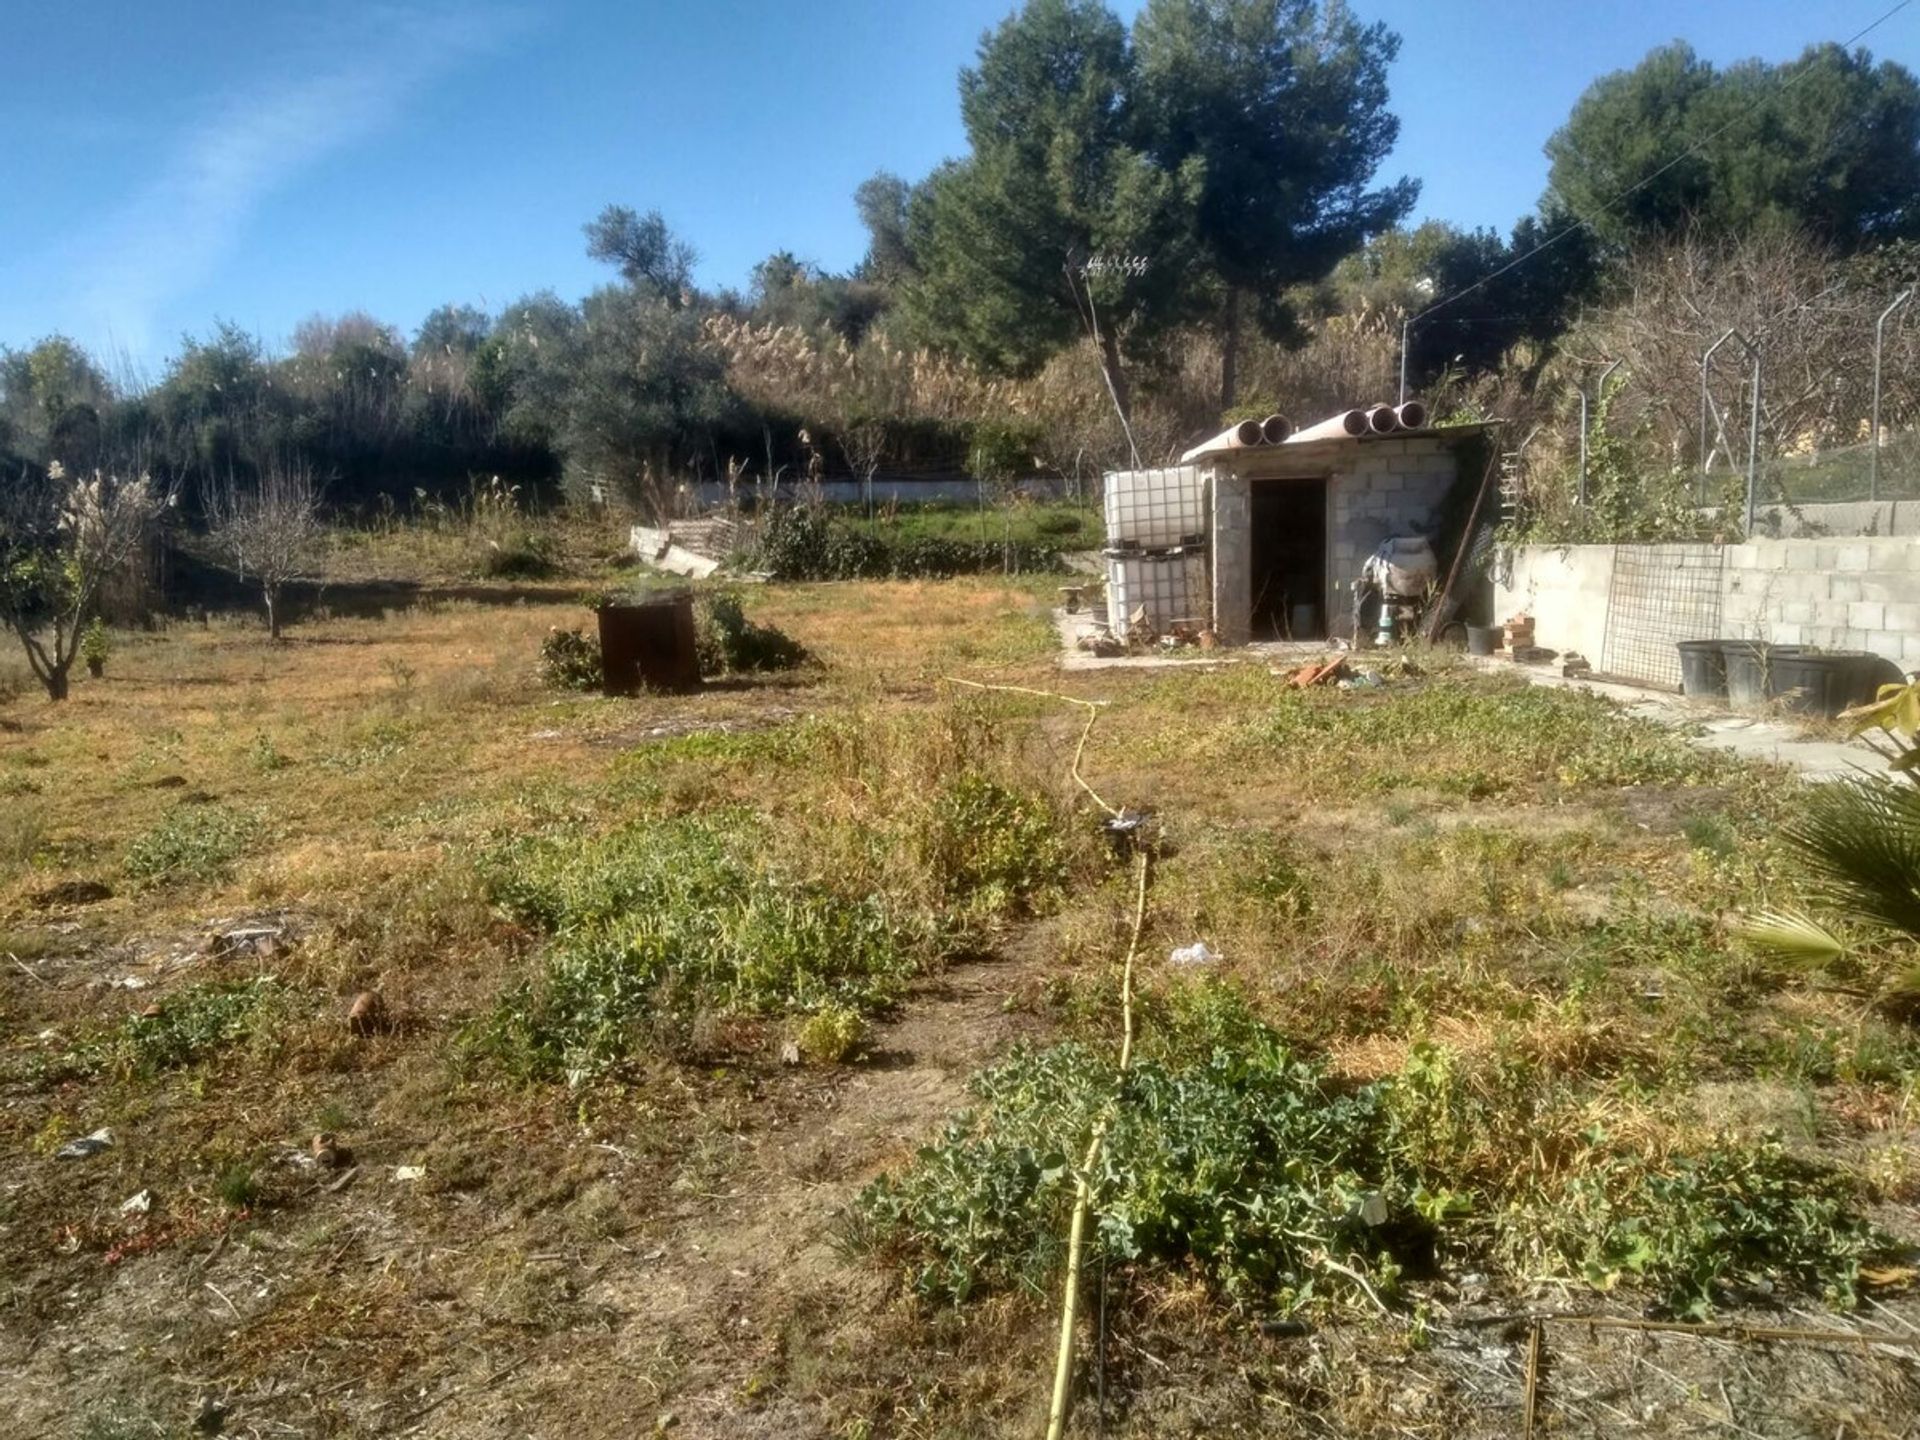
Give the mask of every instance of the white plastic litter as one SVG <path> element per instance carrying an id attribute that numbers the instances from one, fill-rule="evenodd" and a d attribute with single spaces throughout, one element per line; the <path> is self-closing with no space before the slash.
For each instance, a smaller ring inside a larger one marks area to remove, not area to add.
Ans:
<path id="1" fill-rule="evenodd" d="M 1203 941 L 1198 941 L 1191 945 L 1173 949 L 1169 956 L 1170 963 L 1177 965 L 1195 965 L 1213 963 L 1222 958 Z"/>

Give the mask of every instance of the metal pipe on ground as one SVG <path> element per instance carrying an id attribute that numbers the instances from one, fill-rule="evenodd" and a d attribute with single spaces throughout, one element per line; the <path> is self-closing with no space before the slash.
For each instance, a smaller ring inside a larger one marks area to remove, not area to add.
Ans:
<path id="1" fill-rule="evenodd" d="M 1293 432 L 1292 422 L 1285 415 L 1276 414 L 1266 417 L 1260 424 L 1263 443 L 1273 445 L 1284 443 Z"/>
<path id="2" fill-rule="evenodd" d="M 1356 437 L 1367 433 L 1370 429 L 1366 412 L 1358 409 L 1351 409 L 1339 413 L 1327 419 L 1294 432 L 1286 443 L 1298 443 L 1317 440 Z"/>

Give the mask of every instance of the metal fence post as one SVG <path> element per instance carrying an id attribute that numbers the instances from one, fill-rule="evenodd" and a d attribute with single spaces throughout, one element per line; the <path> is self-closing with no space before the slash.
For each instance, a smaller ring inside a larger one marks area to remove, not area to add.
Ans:
<path id="1" fill-rule="evenodd" d="M 1752 360 L 1753 368 L 1750 403 L 1749 450 L 1744 531 L 1746 538 L 1751 538 L 1755 525 L 1757 502 L 1757 453 L 1762 385 L 1762 359 L 1760 353 L 1744 336 L 1740 336 L 1741 343 L 1747 350 Z"/>
<path id="2" fill-rule="evenodd" d="M 1409 335 L 1413 319 L 1410 317 L 1403 321 L 1400 354 L 1398 404 L 1405 405 L 1407 398 L 1408 360 Z"/>
<path id="3" fill-rule="evenodd" d="M 1710 416 L 1708 376 L 1712 356 L 1728 339 L 1736 339 L 1747 353 L 1752 366 L 1750 402 L 1749 447 L 1745 511 L 1746 528 L 1750 535 L 1754 525 L 1757 507 L 1757 458 L 1759 415 L 1762 383 L 1762 360 L 1760 352 L 1736 326 L 1728 329 L 1703 352 L 1701 360 L 1701 441 L 1702 449 L 1700 479 L 1696 494 L 1698 499 L 1704 499 L 1706 469 L 1715 446 L 1709 441 L 1707 428 Z"/>
<path id="4" fill-rule="evenodd" d="M 1883 344 L 1885 323 L 1892 314 L 1913 297 L 1915 291 L 1911 287 L 1895 297 L 1877 317 L 1875 330 L 1870 431 L 1869 473 L 1869 502 L 1877 502 L 1877 477 L 1879 463 Z"/>

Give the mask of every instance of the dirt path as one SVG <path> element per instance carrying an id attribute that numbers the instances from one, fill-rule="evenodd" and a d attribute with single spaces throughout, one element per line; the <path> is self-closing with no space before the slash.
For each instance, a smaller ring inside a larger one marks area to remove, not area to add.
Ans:
<path id="1" fill-rule="evenodd" d="M 965 1100 L 967 1075 L 1040 1027 L 1015 998 L 1040 972 L 1036 959 L 965 962 L 921 983 L 893 1021 L 877 1028 L 869 1058 L 862 1065 L 795 1079 L 811 1091 L 804 1116 L 751 1133 L 722 1190 L 676 1195 L 665 1207 L 662 1228 L 599 1271 L 579 1296 L 588 1309 L 607 1317 L 600 1333 L 559 1335 L 510 1377 L 490 1384 L 484 1371 L 422 1423 L 417 1434 L 451 1437 L 524 1435 L 527 1415 L 537 1413 L 542 1434 L 628 1436 L 661 1428 L 679 1436 L 789 1436 L 826 1433 L 818 1405 L 793 1378 L 810 1363 L 794 1353 L 802 1331 L 807 1350 L 853 1350 L 871 1338 L 870 1321 L 892 1301 L 895 1283 L 881 1268 L 842 1253 L 836 1242 L 841 1216 L 864 1183 L 926 1141 Z"/>

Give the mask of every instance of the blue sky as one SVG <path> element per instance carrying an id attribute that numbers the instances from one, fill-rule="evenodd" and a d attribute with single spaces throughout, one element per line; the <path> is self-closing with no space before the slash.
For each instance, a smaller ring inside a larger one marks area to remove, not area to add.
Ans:
<path id="1" fill-rule="evenodd" d="M 865 245 L 849 196 L 860 180 L 883 167 L 913 178 L 962 148 L 954 80 L 985 29 L 1008 12 L 1011 0 L 699 0 L 550 0 L 517 4 L 407 0 L 256 4 L 196 0 L 8 0 L 0 131 L 12 137 L 0 161 L 0 343 L 20 344 L 57 329 L 155 376 L 180 335 L 230 318 L 278 346 L 305 315 L 363 308 L 408 330 L 441 301 L 498 306 L 542 286 L 578 297 L 604 276 L 583 254 L 580 225 L 610 201 L 658 209 L 700 251 L 703 284 L 743 286 L 753 263 L 781 247 L 836 270 L 856 262 Z M 1392 89 L 1403 137 L 1389 172 L 1423 179 L 1421 214 L 1504 228 L 1536 202 L 1546 173 L 1540 146 L 1590 80 L 1678 36 L 1715 61 L 1790 58 L 1812 41 L 1849 37 L 1889 9 L 1893 0 L 1471 0 L 1353 0 L 1359 15 L 1385 20 L 1405 38 Z M 1889 20 L 1864 43 L 1877 54 L 1920 70 L 1920 5 Z"/>

